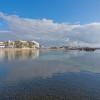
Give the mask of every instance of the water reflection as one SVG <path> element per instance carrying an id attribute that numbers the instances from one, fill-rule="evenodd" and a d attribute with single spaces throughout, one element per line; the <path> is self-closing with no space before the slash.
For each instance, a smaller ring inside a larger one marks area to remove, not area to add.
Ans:
<path id="1" fill-rule="evenodd" d="M 40 55 L 39 56 L 39 51 L 34 51 L 30 50 L 24 51 L 16 51 L 18 50 L 6 51 L 7 50 L 3 51 L 1 49 L 1 57 L 0 57 L 2 61 L 1 60 L 0 71 L 0 75 L 2 75 L 2 77 L 5 77 L 1 80 L 11 81 L 15 81 L 26 80 L 36 78 L 48 78 L 52 77 L 56 74 L 59 74 L 69 72 L 81 72 L 85 71 L 95 73 L 100 73 L 100 60 L 99 62 L 100 57 L 100 53 L 95 53 L 97 52 L 91 53 L 82 52 L 74 51 L 70 51 L 66 52 L 62 51 L 55 52 L 57 51 L 40 51 Z M 6 62 L 7 59 L 10 62 Z M 2 74 L 3 71 L 3 75 Z M 35 59 L 36 58 L 38 59 Z"/>
<path id="2" fill-rule="evenodd" d="M 66 51 L 33 51 L 29 50 L 25 51 L 7 50 L 1 50 L 0 53 L 0 100 L 99 100 L 100 96 L 100 52 L 86 52 L 70 51 L 64 52 Z"/>
<path id="3" fill-rule="evenodd" d="M 25 50 L 21 50 L 13 49 L 14 50 L 10 49 L 0 49 L 0 61 L 6 60 L 5 59 L 10 61 L 18 59 L 16 60 L 25 60 L 30 58 L 33 59 L 37 58 L 39 55 L 39 50 L 27 50 L 29 49 Z"/>

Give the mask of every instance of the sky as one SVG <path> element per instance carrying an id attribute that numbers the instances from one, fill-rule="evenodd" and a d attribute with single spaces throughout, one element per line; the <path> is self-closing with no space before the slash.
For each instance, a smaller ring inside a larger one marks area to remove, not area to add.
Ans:
<path id="1" fill-rule="evenodd" d="M 100 46 L 100 0 L 0 0 L 0 41 L 13 40 L 23 39 L 24 40 L 35 40 L 44 45 L 75 45 L 96 46 Z"/>

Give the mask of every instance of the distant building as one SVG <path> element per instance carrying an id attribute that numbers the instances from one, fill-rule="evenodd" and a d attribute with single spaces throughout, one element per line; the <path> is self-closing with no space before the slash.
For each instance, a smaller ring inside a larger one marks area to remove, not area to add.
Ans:
<path id="1" fill-rule="evenodd" d="M 0 42 L 0 48 L 5 48 L 5 46 L 4 42 Z"/>
<path id="2" fill-rule="evenodd" d="M 14 47 L 17 48 L 35 48 L 33 49 L 39 48 L 39 43 L 35 41 L 25 41 L 19 40 L 21 41 L 15 41 Z"/>
<path id="3" fill-rule="evenodd" d="M 30 41 L 36 46 L 34 47 L 39 48 L 40 47 L 39 43 L 35 41 Z"/>
<path id="4" fill-rule="evenodd" d="M 40 47 L 38 42 L 34 41 L 24 41 L 20 40 L 16 41 L 9 41 L 11 40 L 4 42 L 0 42 L 0 48 L 29 48 L 38 49 Z"/>
<path id="5" fill-rule="evenodd" d="M 14 48 L 14 45 L 16 43 L 10 40 L 6 42 L 5 43 L 5 48 Z"/>

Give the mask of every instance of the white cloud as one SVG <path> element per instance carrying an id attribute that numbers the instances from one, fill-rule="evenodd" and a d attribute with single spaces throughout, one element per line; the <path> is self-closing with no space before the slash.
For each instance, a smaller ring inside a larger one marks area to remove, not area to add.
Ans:
<path id="1" fill-rule="evenodd" d="M 47 43 L 51 42 L 56 41 L 56 43 L 61 44 L 66 43 L 74 43 L 83 45 L 85 44 L 94 46 L 93 45 L 98 45 L 99 47 L 100 43 L 100 23 L 94 22 L 96 23 L 91 23 L 82 25 L 78 24 L 59 23 L 52 21 L 54 20 L 44 19 L 35 19 L 23 18 L 16 15 L 8 15 L 1 12 L 0 14 L 0 18 L 4 20 L 5 20 L 8 25 L 9 29 L 11 32 L 10 34 L 8 31 L 9 35 L 7 35 L 8 39 L 35 39 L 43 42 L 43 41 Z M 0 31 L 0 37 L 1 35 L 2 31 L 1 33 Z"/>

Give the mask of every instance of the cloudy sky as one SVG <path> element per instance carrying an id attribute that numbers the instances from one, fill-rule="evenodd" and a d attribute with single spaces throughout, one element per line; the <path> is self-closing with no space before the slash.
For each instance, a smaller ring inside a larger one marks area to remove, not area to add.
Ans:
<path id="1" fill-rule="evenodd" d="M 2 0 L 4 1 L 0 1 L 0 39 L 1 41 L 12 40 L 16 40 L 20 39 L 27 40 L 36 40 L 41 43 L 39 44 L 46 45 L 68 45 L 95 46 L 100 46 L 100 12 L 99 14 L 100 8 L 100 0 L 53 0 L 13 0 L 15 1 L 7 0 Z"/>

